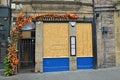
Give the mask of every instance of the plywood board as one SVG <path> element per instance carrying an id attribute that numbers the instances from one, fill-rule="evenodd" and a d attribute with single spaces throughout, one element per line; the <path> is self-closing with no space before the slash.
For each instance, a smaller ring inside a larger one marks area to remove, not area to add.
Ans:
<path id="1" fill-rule="evenodd" d="M 44 27 L 43 30 L 43 40 L 44 50 L 43 51 L 44 55 L 42 56 L 47 57 L 68 57 L 68 23 L 44 23 L 43 26 Z"/>
<path id="2" fill-rule="evenodd" d="M 22 34 L 22 38 L 31 38 L 31 31 L 23 31 Z"/>
<path id="3" fill-rule="evenodd" d="M 92 50 L 92 24 L 90 23 L 77 23 L 76 30 L 76 38 L 77 52 L 77 56 L 92 56 L 93 51 Z"/>

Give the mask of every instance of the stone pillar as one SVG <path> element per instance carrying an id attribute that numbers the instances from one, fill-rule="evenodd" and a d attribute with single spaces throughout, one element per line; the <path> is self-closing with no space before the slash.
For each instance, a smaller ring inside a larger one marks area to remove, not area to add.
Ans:
<path id="1" fill-rule="evenodd" d="M 116 55 L 116 66 L 119 66 L 120 68 L 120 21 L 119 23 L 120 19 L 120 12 L 118 11 L 119 12 L 114 12 L 114 18 L 115 32 L 115 41 Z M 119 7 L 120 7 L 120 6 L 119 5 Z"/>
<path id="2" fill-rule="evenodd" d="M 35 72 L 43 72 L 43 62 L 42 58 L 43 50 L 43 22 L 36 22 L 36 36 L 35 49 Z"/>
<path id="3" fill-rule="evenodd" d="M 98 65 L 96 66 L 101 67 L 103 65 L 104 61 L 104 57 L 103 54 L 104 56 L 103 48 L 102 35 L 102 17 L 100 13 L 99 16 L 96 20 L 96 28 L 97 32 L 96 30 L 97 34 L 97 63 Z"/>
<path id="4" fill-rule="evenodd" d="M 77 70 L 75 69 L 77 68 L 76 61 L 76 56 L 69 56 L 69 60 L 70 66 L 69 67 L 71 71 Z M 76 36 L 76 26 L 72 27 L 69 21 L 69 37 L 72 36 Z M 70 53 L 70 39 L 69 41 L 69 55 Z"/>

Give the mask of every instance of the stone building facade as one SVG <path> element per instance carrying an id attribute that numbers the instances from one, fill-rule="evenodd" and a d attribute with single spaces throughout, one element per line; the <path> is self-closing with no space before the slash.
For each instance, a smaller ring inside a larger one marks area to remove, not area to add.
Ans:
<path id="1" fill-rule="evenodd" d="M 115 39 L 115 27 L 116 23 L 117 24 L 114 18 L 115 18 L 115 11 L 117 15 L 117 12 L 115 8 L 115 5 L 116 1 L 114 0 L 94 0 L 95 2 L 95 10 L 96 16 L 95 20 L 96 22 L 96 26 L 97 38 L 96 36 L 97 42 L 97 65 L 99 68 L 104 67 L 112 67 L 118 64 L 119 64 L 119 56 L 117 54 L 115 47 L 115 40 L 116 38 L 118 40 L 117 36 Z M 16 17 L 19 12 L 22 11 L 26 13 L 26 15 L 34 15 L 40 13 L 61 13 L 63 14 L 67 12 L 78 14 L 80 19 L 81 17 L 82 19 L 87 18 L 93 18 L 93 9 L 91 5 L 92 5 L 92 0 L 58 0 L 43 0 L 45 1 L 39 0 L 12 0 L 12 8 L 13 6 L 12 13 L 12 17 Z M 40 61 L 38 65 L 38 66 L 42 66 Z M 39 60 L 42 58 L 35 58 Z M 0 2 L 3 4 L 6 2 Z M 13 24 L 14 26 L 14 21 Z M 38 35 L 40 36 L 39 33 Z M 41 67 L 36 67 L 39 68 Z M 4 1 L 6 0 L 2 0 Z"/>
<path id="2" fill-rule="evenodd" d="M 97 7 L 97 5 L 101 6 L 103 7 L 101 7 L 96 8 L 96 14 L 100 15 L 98 16 L 96 16 L 96 20 L 97 34 L 97 42 L 98 48 L 97 48 L 98 50 L 98 54 L 97 52 L 98 56 L 98 67 L 106 67 L 115 66 L 115 57 L 116 59 L 115 55 L 116 51 L 115 53 L 115 34 L 114 27 L 115 29 L 114 22 L 114 0 L 96 0 L 96 4 L 95 3 L 96 7 Z M 103 30 L 106 29 L 107 31 L 105 34 Z"/>
<path id="3" fill-rule="evenodd" d="M 46 13 L 51 13 L 62 14 L 71 13 L 78 14 L 79 18 L 83 20 L 89 18 L 87 19 L 93 18 L 93 13 L 92 2 L 93 1 L 89 0 L 89 2 L 85 1 L 88 3 L 77 1 L 34 1 L 36 0 L 32 1 L 24 1 L 24 2 L 21 7 L 21 2 L 20 2 L 17 0 L 18 1 L 14 1 L 12 2 L 17 4 L 17 10 L 13 10 L 12 12 L 13 12 L 12 16 L 16 16 L 22 8 L 22 11 L 26 13 L 26 15 L 33 15 L 41 13 L 43 14 Z M 54 62 L 45 61 L 47 62 L 44 61 L 48 59 L 49 59 L 47 55 L 47 58 L 44 58 L 44 54 L 46 54 L 42 52 L 45 52 L 44 49 L 43 45 L 45 41 L 43 41 L 43 37 L 42 36 L 44 35 L 42 30 L 44 30 L 43 27 L 45 23 L 43 22 L 36 22 L 36 41 L 35 45 L 36 43 L 35 54 L 35 72 L 37 72 L 41 71 L 39 72 L 52 71 L 48 69 L 50 66 L 46 66 L 46 68 L 44 68 L 45 63 L 51 63 L 51 64 L 48 64 L 52 66 L 56 64 L 54 64 L 53 64 Z M 65 63 L 68 67 L 69 64 L 69 70 L 76 70 L 77 68 L 77 60 L 76 56 L 72 56 L 68 55 L 69 59 L 67 58 L 69 60 L 67 63 Z M 69 29 L 68 33 L 69 31 L 69 36 L 76 36 L 76 32 L 74 31 L 76 31 L 75 27 L 72 31 L 69 24 Z M 54 59 L 56 59 L 56 57 L 54 58 L 54 56 L 56 56 L 57 55 L 52 56 L 53 58 Z M 56 66 L 54 66 L 53 68 L 55 71 Z M 68 68 L 64 69 L 67 70 L 68 70 Z M 59 44 L 55 44 L 53 45 L 57 45 Z M 60 47 L 59 45 L 57 48 Z M 63 61 L 62 64 L 64 64 L 64 63 Z M 59 66 L 61 63 L 58 64 Z M 68 66 L 67 64 L 69 62 Z M 60 59 L 61 59 L 61 57 L 59 58 Z M 56 61 L 57 61 L 57 60 L 53 60 Z M 56 62 L 57 65 L 57 63 L 59 62 Z M 63 70 L 65 67 L 64 65 L 64 67 Z M 69 48 L 68 50 L 70 50 Z M 66 59 L 65 57 L 64 59 Z M 61 60 L 59 60 L 61 61 L 63 60 Z M 61 69 L 60 67 L 59 69 Z M 31 3 L 33 4 L 30 4 Z M 62 44 L 63 46 L 63 43 Z"/>

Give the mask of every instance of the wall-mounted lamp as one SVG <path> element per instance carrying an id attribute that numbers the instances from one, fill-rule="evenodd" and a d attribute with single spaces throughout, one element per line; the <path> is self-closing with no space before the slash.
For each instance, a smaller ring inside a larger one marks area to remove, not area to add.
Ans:
<path id="1" fill-rule="evenodd" d="M 76 23 L 77 22 L 70 22 L 71 27 L 75 27 Z"/>
<path id="2" fill-rule="evenodd" d="M 42 21 L 38 21 L 37 24 L 40 24 L 41 22 Z"/>

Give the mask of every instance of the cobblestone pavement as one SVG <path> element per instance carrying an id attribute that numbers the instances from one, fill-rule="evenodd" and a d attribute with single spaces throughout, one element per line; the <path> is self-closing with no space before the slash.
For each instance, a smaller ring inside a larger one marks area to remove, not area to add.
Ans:
<path id="1" fill-rule="evenodd" d="M 20 73 L 16 75 L 8 77 L 5 77 L 2 75 L 0 75 L 0 80 L 120 80 L 120 68 L 116 67 L 112 68 L 106 68 L 102 69 L 90 70 L 82 70 L 72 71 L 56 72 L 39 73 Z M 2 72 L 0 73 L 2 74 Z"/>

